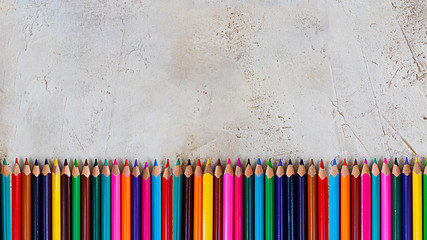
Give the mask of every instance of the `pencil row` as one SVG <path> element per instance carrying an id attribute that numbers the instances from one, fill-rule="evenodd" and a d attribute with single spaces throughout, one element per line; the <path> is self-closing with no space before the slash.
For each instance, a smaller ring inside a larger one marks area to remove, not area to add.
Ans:
<path id="1" fill-rule="evenodd" d="M 427 239 L 427 167 L 422 174 L 420 165 L 417 158 L 412 170 L 406 159 L 402 172 L 396 160 L 391 171 L 385 158 L 381 170 L 375 159 L 370 169 L 365 159 L 361 172 L 355 160 L 351 173 L 345 158 L 340 170 L 334 159 L 328 175 L 321 159 L 318 172 L 312 160 L 307 172 L 302 159 L 296 172 L 290 160 L 286 168 L 280 160 L 275 172 L 270 159 L 264 172 L 259 158 L 254 171 L 249 161 L 244 169 L 239 159 L 234 170 L 229 158 L 224 171 L 219 160 L 213 170 L 209 159 L 203 171 L 199 159 L 194 170 L 189 159 L 184 169 L 177 160 L 173 173 L 168 160 L 163 174 L 156 161 L 151 171 L 146 162 L 141 174 L 136 160 L 131 171 L 127 159 L 121 172 L 115 159 L 111 172 L 106 159 L 103 165 L 96 161 L 91 171 L 87 159 L 80 173 L 76 160 L 71 169 L 66 159 L 61 172 L 56 158 L 51 172 L 47 159 L 42 169 L 36 159 L 32 171 L 27 160 L 21 172 L 17 159 L 11 175 L 5 159 L 1 169 L 0 180 L 0 239 L 67 240 L 71 239 L 156 240 L 196 240 L 289 239 L 320 240 L 333 239 L 352 240 Z"/>

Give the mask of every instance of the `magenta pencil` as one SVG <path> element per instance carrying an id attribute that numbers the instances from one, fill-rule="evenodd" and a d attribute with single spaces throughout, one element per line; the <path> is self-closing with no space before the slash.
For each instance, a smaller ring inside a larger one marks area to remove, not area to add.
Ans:
<path id="1" fill-rule="evenodd" d="M 234 181 L 234 240 L 243 240 L 243 171 L 242 171 L 240 159 L 238 159 L 238 160 L 235 172 Z"/>
<path id="2" fill-rule="evenodd" d="M 233 197 L 234 179 L 234 174 L 230 159 L 228 159 L 227 165 L 224 172 L 223 179 L 223 240 L 233 240 L 233 201 L 234 195 Z"/>
<path id="3" fill-rule="evenodd" d="M 381 240 L 391 240 L 391 177 L 390 170 L 388 166 L 387 159 L 384 159 L 384 160 L 381 172 L 381 228 Z"/>
<path id="4" fill-rule="evenodd" d="M 111 240 L 120 240 L 121 228 L 121 211 L 120 213 L 121 205 L 121 176 L 119 168 L 117 162 L 117 160 L 115 159 L 111 174 Z"/>
<path id="5" fill-rule="evenodd" d="M 142 240 L 151 240 L 151 181 L 149 168 L 147 163 L 145 163 L 145 164 L 142 176 L 142 222 L 142 232 Z"/>
<path id="6" fill-rule="evenodd" d="M 365 159 L 361 174 L 361 239 L 364 240 L 371 240 L 371 176 L 369 168 L 367 164 L 367 160 Z"/>

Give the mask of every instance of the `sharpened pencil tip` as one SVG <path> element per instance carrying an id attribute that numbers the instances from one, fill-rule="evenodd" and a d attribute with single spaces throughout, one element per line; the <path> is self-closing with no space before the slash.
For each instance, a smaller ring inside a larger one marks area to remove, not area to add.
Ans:
<path id="1" fill-rule="evenodd" d="M 3 165 L 7 165 L 6 157 L 5 159 L 4 157 Z"/>
<path id="2" fill-rule="evenodd" d="M 300 159 L 300 160 L 299 164 L 302 165 L 304 165 L 303 159 Z"/>
<path id="3" fill-rule="evenodd" d="M 125 165 L 123 166 L 129 166 L 128 161 L 129 160 L 125 159 Z"/>
<path id="4" fill-rule="evenodd" d="M 156 159 L 153 166 L 158 166 L 157 160 Z"/>
<path id="5" fill-rule="evenodd" d="M 310 164 L 310 165 L 314 165 L 314 163 L 313 159 L 311 159 Z"/>
<path id="6" fill-rule="evenodd" d="M 257 165 L 261 165 L 260 157 L 259 159 L 258 157 Z"/>
<path id="7" fill-rule="evenodd" d="M 384 162 L 387 166 L 388 163 L 387 158 L 384 158 Z"/>
<path id="8" fill-rule="evenodd" d="M 197 166 L 201 166 L 200 158 L 199 160 L 198 158 L 197 165 Z"/>
<path id="9" fill-rule="evenodd" d="M 355 165 L 353 166 L 358 165 L 357 160 L 356 158 L 353 165 Z"/>
<path id="10" fill-rule="evenodd" d="M 251 165 L 250 159 L 248 157 L 247 165 Z"/>
<path id="11" fill-rule="evenodd" d="M 406 165 L 410 163 L 408 163 L 408 159 L 407 156 L 404 164 Z"/>
<path id="12" fill-rule="evenodd" d="M 67 159 L 65 159 L 64 164 L 64 166 L 68 165 L 68 163 Z"/>
<path id="13" fill-rule="evenodd" d="M 114 165 L 118 165 L 117 160 L 116 158 L 114 161 Z"/>
<path id="14" fill-rule="evenodd" d="M 191 161 L 192 160 L 188 159 L 187 166 L 190 165 L 191 165 Z"/>
<path id="15" fill-rule="evenodd" d="M 333 159 L 333 161 L 332 166 L 337 165 L 336 160 L 337 159 Z"/>
<path id="16" fill-rule="evenodd" d="M 377 161 L 375 157 L 373 163 L 376 164 L 377 164 Z"/>
<path id="17" fill-rule="evenodd" d="M 397 157 L 396 159 L 395 157 L 394 164 L 397 165 L 398 165 Z"/>
<path id="18" fill-rule="evenodd" d="M 97 166 L 98 164 L 97 159 L 95 159 L 94 166 Z"/>
<path id="19" fill-rule="evenodd" d="M 415 158 L 415 163 L 418 163 L 418 158 Z"/>
<path id="20" fill-rule="evenodd" d="M 170 166 L 169 159 L 167 159 L 166 168 Z"/>
<path id="21" fill-rule="evenodd" d="M 231 164 L 231 159 L 229 158 L 227 162 L 227 166 L 229 164 Z"/>
<path id="22" fill-rule="evenodd" d="M 239 159 L 238 157 L 237 166 L 240 167 L 241 167 L 240 157 Z"/>
<path id="23" fill-rule="evenodd" d="M 320 168 L 324 168 L 323 158 L 322 160 L 321 158 L 320 167 Z"/>
<path id="24" fill-rule="evenodd" d="M 177 159 L 176 166 L 180 165 L 180 159 Z"/>
<path id="25" fill-rule="evenodd" d="M 86 158 L 85 160 L 85 162 L 84 166 L 88 166 L 88 162 Z"/>
<path id="26" fill-rule="evenodd" d="M 343 165 L 346 166 L 347 166 L 347 163 L 345 158 L 344 157 Z"/>
<path id="27" fill-rule="evenodd" d="M 46 158 L 44 163 L 45 165 L 48 164 L 48 160 Z"/>
<path id="28" fill-rule="evenodd" d="M 279 161 L 278 166 L 282 166 L 282 159 L 279 159 Z"/>
<path id="29" fill-rule="evenodd" d="M 218 159 L 216 165 L 216 166 L 220 166 L 221 164 L 220 159 Z"/>
<path id="30" fill-rule="evenodd" d="M 135 159 L 134 166 L 134 167 L 138 167 L 138 163 L 137 159 Z"/>
<path id="31" fill-rule="evenodd" d="M 365 157 L 364 164 L 367 164 L 367 159 Z"/>
<path id="32" fill-rule="evenodd" d="M 18 164 L 18 159 L 16 157 L 15 164 Z"/>
<path id="33" fill-rule="evenodd" d="M 105 159 L 104 164 L 104 166 L 108 166 L 108 162 L 107 159 Z"/>
<path id="34" fill-rule="evenodd" d="M 35 159 L 35 164 L 33 165 L 38 165 L 38 161 L 39 160 Z"/>
<path id="35" fill-rule="evenodd" d="M 270 157 L 268 164 L 268 166 L 270 166 L 272 168 L 271 158 Z"/>
<path id="36" fill-rule="evenodd" d="M 77 167 L 78 167 L 78 163 L 76 159 L 74 161 L 74 166 Z"/>
<path id="37" fill-rule="evenodd" d="M 206 166 L 210 165 L 210 159 L 208 157 L 206 164 Z"/>
<path id="38" fill-rule="evenodd" d="M 144 168 L 144 169 L 148 167 L 148 163 L 146 161 Z"/>

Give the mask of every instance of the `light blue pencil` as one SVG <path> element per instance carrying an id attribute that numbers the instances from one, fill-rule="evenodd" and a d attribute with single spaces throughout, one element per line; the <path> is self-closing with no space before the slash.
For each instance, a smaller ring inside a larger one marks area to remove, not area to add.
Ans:
<path id="1" fill-rule="evenodd" d="M 255 236 L 255 240 L 264 240 L 265 235 L 264 233 L 265 229 L 264 224 L 264 189 L 264 179 L 265 179 L 263 170 L 260 159 L 258 159 L 257 165 L 255 169 L 255 183 L 254 190 L 255 200 L 254 198 L 255 214 L 255 230 L 254 228 Z"/>
<path id="2" fill-rule="evenodd" d="M 0 199 L 2 211 L 1 218 L 1 225 L 2 223 L 1 230 L 1 239 L 6 240 L 10 240 L 11 238 L 11 206 L 10 183 L 10 174 L 6 159 L 4 159 L 3 165 L 1 169 L 0 180 L 0 190 L 1 196 L 0 194 L 1 200 Z"/>
<path id="3" fill-rule="evenodd" d="M 110 172 L 107 160 L 107 158 L 104 163 L 104 164 L 101 175 L 101 230 L 100 228 L 101 234 L 101 240 L 109 240 L 111 239 L 111 235 L 110 231 L 111 227 L 111 202 L 110 198 L 111 194 L 111 179 Z"/>
<path id="4" fill-rule="evenodd" d="M 330 171 L 329 180 L 329 240 L 339 240 L 340 234 L 340 211 L 339 213 L 340 207 L 340 203 L 339 199 L 340 195 L 340 179 L 338 167 L 335 158 Z"/>
<path id="5" fill-rule="evenodd" d="M 380 171 L 376 160 L 375 158 L 371 169 L 372 183 L 372 215 L 372 240 L 380 240 L 381 236 L 380 221 L 380 213 L 381 215 L 380 208 Z"/>
<path id="6" fill-rule="evenodd" d="M 161 219 L 161 172 L 158 165 L 156 159 L 151 174 L 151 190 L 152 218 L 152 224 L 151 222 L 152 230 L 152 240 L 161 240 L 161 226 L 162 228 Z"/>
<path id="7" fill-rule="evenodd" d="M 173 177 L 173 240 L 181 240 L 181 236 L 182 230 L 181 232 L 182 224 L 182 180 L 182 169 L 180 164 L 180 160 L 178 159 L 174 170 Z"/>

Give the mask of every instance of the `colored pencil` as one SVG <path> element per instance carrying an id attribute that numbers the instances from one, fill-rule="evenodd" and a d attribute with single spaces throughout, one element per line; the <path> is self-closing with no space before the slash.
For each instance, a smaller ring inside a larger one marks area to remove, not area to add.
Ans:
<path id="1" fill-rule="evenodd" d="M 291 240 L 297 239 L 298 235 L 298 219 L 297 215 L 300 207 L 297 207 L 297 187 L 303 187 L 297 183 L 295 172 L 291 161 L 290 159 L 286 171 L 286 198 L 287 212 L 286 210 L 287 216 L 287 239 Z M 303 202 L 299 202 L 298 205 L 303 204 Z"/>
<path id="2" fill-rule="evenodd" d="M 411 169 L 408 162 L 408 159 L 406 158 L 404 166 L 402 172 L 402 239 L 405 240 L 412 240 L 412 230 L 413 232 L 412 225 L 412 176 Z"/>
<path id="3" fill-rule="evenodd" d="M 321 160 L 318 175 L 318 234 L 319 240 L 327 240 L 328 238 L 328 181 L 326 172 L 324 167 L 323 160 L 322 158 Z"/>
<path id="4" fill-rule="evenodd" d="M 265 221 L 264 223 L 265 215 L 265 201 L 264 197 L 265 189 L 265 176 L 261 162 L 259 158 L 255 169 L 255 173 L 254 196 L 255 215 L 254 224 L 255 228 L 254 230 L 255 236 L 255 240 L 262 240 L 264 239 L 265 229 Z"/>
<path id="5" fill-rule="evenodd" d="M 142 236 L 142 240 L 151 240 L 151 175 L 148 166 L 147 162 L 146 162 L 143 170 L 142 179 L 142 202 L 141 206 L 142 212 L 142 230 L 141 228 Z"/>
<path id="6" fill-rule="evenodd" d="M 350 224 L 350 229 L 351 233 L 350 238 L 352 240 L 360 240 L 361 238 L 361 234 L 360 230 L 361 226 L 361 216 L 360 211 L 361 197 L 361 193 L 360 172 L 359 167 L 357 163 L 357 160 L 355 160 L 353 165 L 352 172 L 350 178 L 350 204 L 351 208 L 350 217 L 351 215 Z"/>
<path id="7" fill-rule="evenodd" d="M 131 183 L 131 232 L 131 239 L 134 240 L 141 240 L 141 205 L 141 188 L 142 190 L 141 181 L 141 176 L 137 160 L 136 159 L 132 170 Z"/>
<path id="8" fill-rule="evenodd" d="M 298 168 L 296 176 L 297 180 L 297 239 L 302 240 L 307 240 L 307 176 L 306 171 L 303 160 L 301 158 L 300 163 L 300 164 Z"/>
<path id="9" fill-rule="evenodd" d="M 114 162 L 113 166 L 111 170 L 111 240 L 120 240 L 121 234 L 121 195 L 120 197 L 121 191 L 121 177 L 120 168 L 119 170 L 117 159 L 115 159 Z"/>
<path id="10" fill-rule="evenodd" d="M 101 201 L 101 211 L 100 230 L 101 240 L 110 240 L 111 236 L 111 201 L 110 197 L 111 193 L 111 176 L 110 171 L 107 160 L 106 158 L 102 170 L 100 179 L 101 181 Z"/>
<path id="11" fill-rule="evenodd" d="M 166 165 L 163 176 L 162 177 L 162 197 L 161 201 L 162 205 L 161 204 L 162 210 L 162 240 L 172 240 L 172 234 L 173 226 L 172 228 L 173 214 L 173 205 L 172 207 L 173 201 L 172 195 L 173 185 L 173 180 L 169 162 L 168 158 Z"/>
<path id="12" fill-rule="evenodd" d="M 67 159 L 65 159 L 61 175 L 61 181 L 60 179 L 61 189 L 60 187 L 61 195 L 60 197 L 61 201 L 61 240 L 70 240 L 71 238 L 71 174 Z"/>
<path id="13" fill-rule="evenodd" d="M 42 170 L 41 181 L 41 186 L 42 192 L 41 199 L 42 207 L 41 216 L 42 216 L 41 220 L 42 228 L 41 227 L 42 233 L 42 240 L 48 240 L 52 239 L 52 178 L 49 164 L 46 158 L 44 166 Z"/>
<path id="14" fill-rule="evenodd" d="M 1 168 L 0 179 L 0 189 L 1 195 L 0 194 L 1 217 L 1 232 L 2 240 L 12 240 L 11 211 L 11 195 L 10 174 L 6 159 L 4 159 L 3 164 Z"/>
<path id="15" fill-rule="evenodd" d="M 160 170 L 156 160 L 155 161 L 151 175 L 151 195 L 152 213 L 151 217 L 152 221 L 151 228 L 152 226 L 152 230 L 151 232 L 152 236 L 152 240 L 161 240 L 162 232 L 161 234 L 162 225 L 161 218 L 162 214 L 161 203 L 162 196 L 161 195 L 161 170 Z"/>
<path id="16" fill-rule="evenodd" d="M 224 172 L 223 179 L 223 240 L 233 240 L 233 212 L 234 202 L 233 204 L 234 196 L 233 188 L 234 186 L 234 173 L 233 168 L 231 164 L 231 160 L 229 158 Z"/>
<path id="17" fill-rule="evenodd" d="M 340 215 L 339 211 L 340 207 L 339 195 L 340 191 L 340 183 L 339 172 L 337 164 L 334 158 L 332 165 L 329 176 L 329 240 L 339 240 L 340 234 Z"/>
<path id="18" fill-rule="evenodd" d="M 195 170 L 194 175 L 194 216 L 193 225 L 194 223 L 193 232 L 193 239 L 196 240 L 201 240 L 203 233 L 202 235 L 203 228 L 202 230 L 202 225 L 203 217 L 202 219 L 203 203 L 203 171 L 201 166 L 200 159 L 198 159 Z"/>
<path id="19" fill-rule="evenodd" d="M 80 196 L 81 190 L 81 184 L 80 180 L 81 180 L 77 159 L 74 160 L 74 165 L 72 170 L 71 179 L 71 239 L 74 240 L 79 240 L 81 236 L 80 228 L 81 214 Z"/>
<path id="20" fill-rule="evenodd" d="M 265 178 L 265 239 L 268 240 L 273 240 L 275 237 L 275 188 L 274 190 L 275 184 L 275 176 L 273 168 L 272 167 L 271 160 L 270 158 L 266 169 Z"/>
<path id="21" fill-rule="evenodd" d="M 317 172 L 312 159 L 310 163 L 310 164 L 307 175 L 307 198 L 308 196 L 307 202 L 308 208 L 307 206 L 308 216 L 307 220 L 308 232 L 308 240 L 317 240 L 317 225 L 318 227 L 317 218 L 317 181 L 318 175 L 317 177 Z"/>
<path id="22" fill-rule="evenodd" d="M 366 240 L 371 240 L 371 176 L 369 168 L 367 162 L 366 158 L 361 173 L 361 239 Z"/>
<path id="23" fill-rule="evenodd" d="M 244 239 L 247 240 L 254 240 L 254 184 L 254 175 L 252 167 L 249 159 L 248 158 L 246 169 L 245 167 L 244 180 L 244 225 L 243 223 L 244 229 Z"/>
<path id="24" fill-rule="evenodd" d="M 84 240 L 90 240 L 91 238 L 91 220 L 90 216 L 91 214 L 90 212 L 91 204 L 90 193 L 91 195 L 90 188 L 90 175 L 91 175 L 87 160 L 86 158 L 85 162 L 81 175 L 81 239 Z"/>
<path id="25" fill-rule="evenodd" d="M 125 163 L 125 164 L 122 171 L 121 178 L 121 236 L 120 240 L 130 240 L 131 238 L 131 173 L 127 159 L 126 158 Z"/>
<path id="26" fill-rule="evenodd" d="M 91 235 L 91 240 L 100 240 L 101 235 L 100 230 L 101 208 L 101 193 L 100 176 L 100 172 L 97 159 L 95 159 L 95 161 L 90 178 L 91 184 L 90 189 L 91 187 L 91 230 L 92 228 Z"/>
<path id="27" fill-rule="evenodd" d="M 203 217 L 203 223 L 202 221 L 203 227 L 202 226 L 203 232 L 203 240 L 212 240 L 213 238 L 213 206 L 214 206 L 213 202 L 214 200 L 213 195 L 214 191 L 213 174 L 212 168 L 210 163 L 210 159 L 208 159 L 205 168 L 203 176 L 203 211 L 202 209 Z"/>
<path id="28" fill-rule="evenodd" d="M 381 219 L 380 212 L 380 171 L 376 160 L 375 158 L 372 166 L 371 169 L 372 180 L 371 178 L 372 184 L 372 203 L 371 201 L 372 207 L 372 240 L 380 240 L 381 233 L 380 224 Z"/>
<path id="29" fill-rule="evenodd" d="M 22 215 L 21 221 L 22 225 L 21 232 L 21 236 L 23 240 L 31 240 L 31 193 L 31 170 L 27 159 L 25 159 L 25 163 L 22 171 L 21 178 L 22 189 L 21 192 L 21 200 L 22 204 L 21 205 L 22 209 L 21 211 Z"/>
<path id="30" fill-rule="evenodd" d="M 182 234 L 182 211 L 183 203 L 182 205 L 183 199 L 182 201 L 183 197 L 182 191 L 183 187 L 183 173 L 182 168 L 180 162 L 180 160 L 178 159 L 175 167 L 173 173 L 173 240 L 181 240 Z"/>
<path id="31" fill-rule="evenodd" d="M 423 224 L 422 213 L 423 209 L 422 202 L 422 174 L 420 166 L 417 158 L 416 157 L 415 162 L 413 168 L 412 177 L 412 181 L 413 203 L 413 240 L 422 240 L 423 238 Z"/>
<path id="32" fill-rule="evenodd" d="M 239 158 L 235 169 L 234 180 L 234 240 L 243 240 L 243 171 L 241 165 L 240 158 Z"/>
<path id="33" fill-rule="evenodd" d="M 214 229 L 214 240 L 221 240 L 222 238 L 222 230 L 223 208 L 223 201 L 222 203 L 223 195 L 223 172 L 220 160 L 218 159 L 215 169 L 214 176 L 214 221 L 213 225 Z"/>
<path id="34" fill-rule="evenodd" d="M 283 240 L 287 239 L 286 230 L 288 226 L 286 224 L 287 213 L 286 208 L 286 198 L 285 200 L 286 192 L 286 182 L 285 171 L 282 164 L 282 160 L 280 158 L 276 172 L 276 179 L 275 183 L 276 191 L 275 199 L 276 211 L 276 219 L 275 224 L 276 222 L 275 231 L 276 231 L 275 236 L 276 240 Z"/>
<path id="35" fill-rule="evenodd" d="M 11 204 L 12 204 L 11 210 L 14 214 L 12 216 L 12 240 L 21 240 L 21 185 L 21 173 L 18 161 L 18 159 L 16 159 L 14 167 L 12 171 L 12 200 Z"/>
<path id="36" fill-rule="evenodd" d="M 401 240 L 402 238 L 402 192 L 401 171 L 400 169 L 396 158 L 394 162 L 394 166 L 393 166 L 391 179 L 392 199 L 392 212 L 391 210 L 392 216 L 391 214 L 392 220 L 392 239 L 395 240 Z"/>
<path id="37" fill-rule="evenodd" d="M 422 189 L 423 195 L 423 234 L 423 239 L 425 239 L 427 240 L 427 166 L 425 166 L 422 179 L 423 191 Z"/>
<path id="38" fill-rule="evenodd" d="M 381 234 L 381 240 L 391 240 L 391 179 L 390 168 L 389 170 L 387 159 L 384 159 L 384 160 L 381 172 Z"/>
<path id="39" fill-rule="evenodd" d="M 347 164 L 346 160 L 345 158 L 343 164 L 341 168 L 340 179 L 340 235 L 340 239 L 343 240 L 350 240 L 350 233 L 351 235 L 350 226 L 350 213 L 351 209 L 350 200 L 350 173 Z"/>
<path id="40" fill-rule="evenodd" d="M 41 183 L 40 170 L 37 159 L 36 158 L 33 168 L 31 179 L 31 183 L 32 189 L 31 194 L 31 208 L 32 212 L 31 215 L 31 225 L 32 223 L 31 232 L 32 232 L 31 237 L 32 240 L 41 240 L 42 235 L 40 234 L 42 233 L 41 228 L 41 220 L 42 222 L 41 215 Z"/>
<path id="41" fill-rule="evenodd" d="M 52 239 L 55 240 L 61 240 L 61 177 L 60 170 L 57 159 L 54 160 L 54 165 L 52 171 Z"/>
<path id="42" fill-rule="evenodd" d="M 185 240 L 192 240 L 193 238 L 193 216 L 194 218 L 193 209 L 194 205 L 193 204 L 194 199 L 193 195 L 194 191 L 194 176 L 190 160 L 188 160 L 187 166 L 186 166 L 184 174 L 183 183 L 183 232 L 182 239 Z"/>

